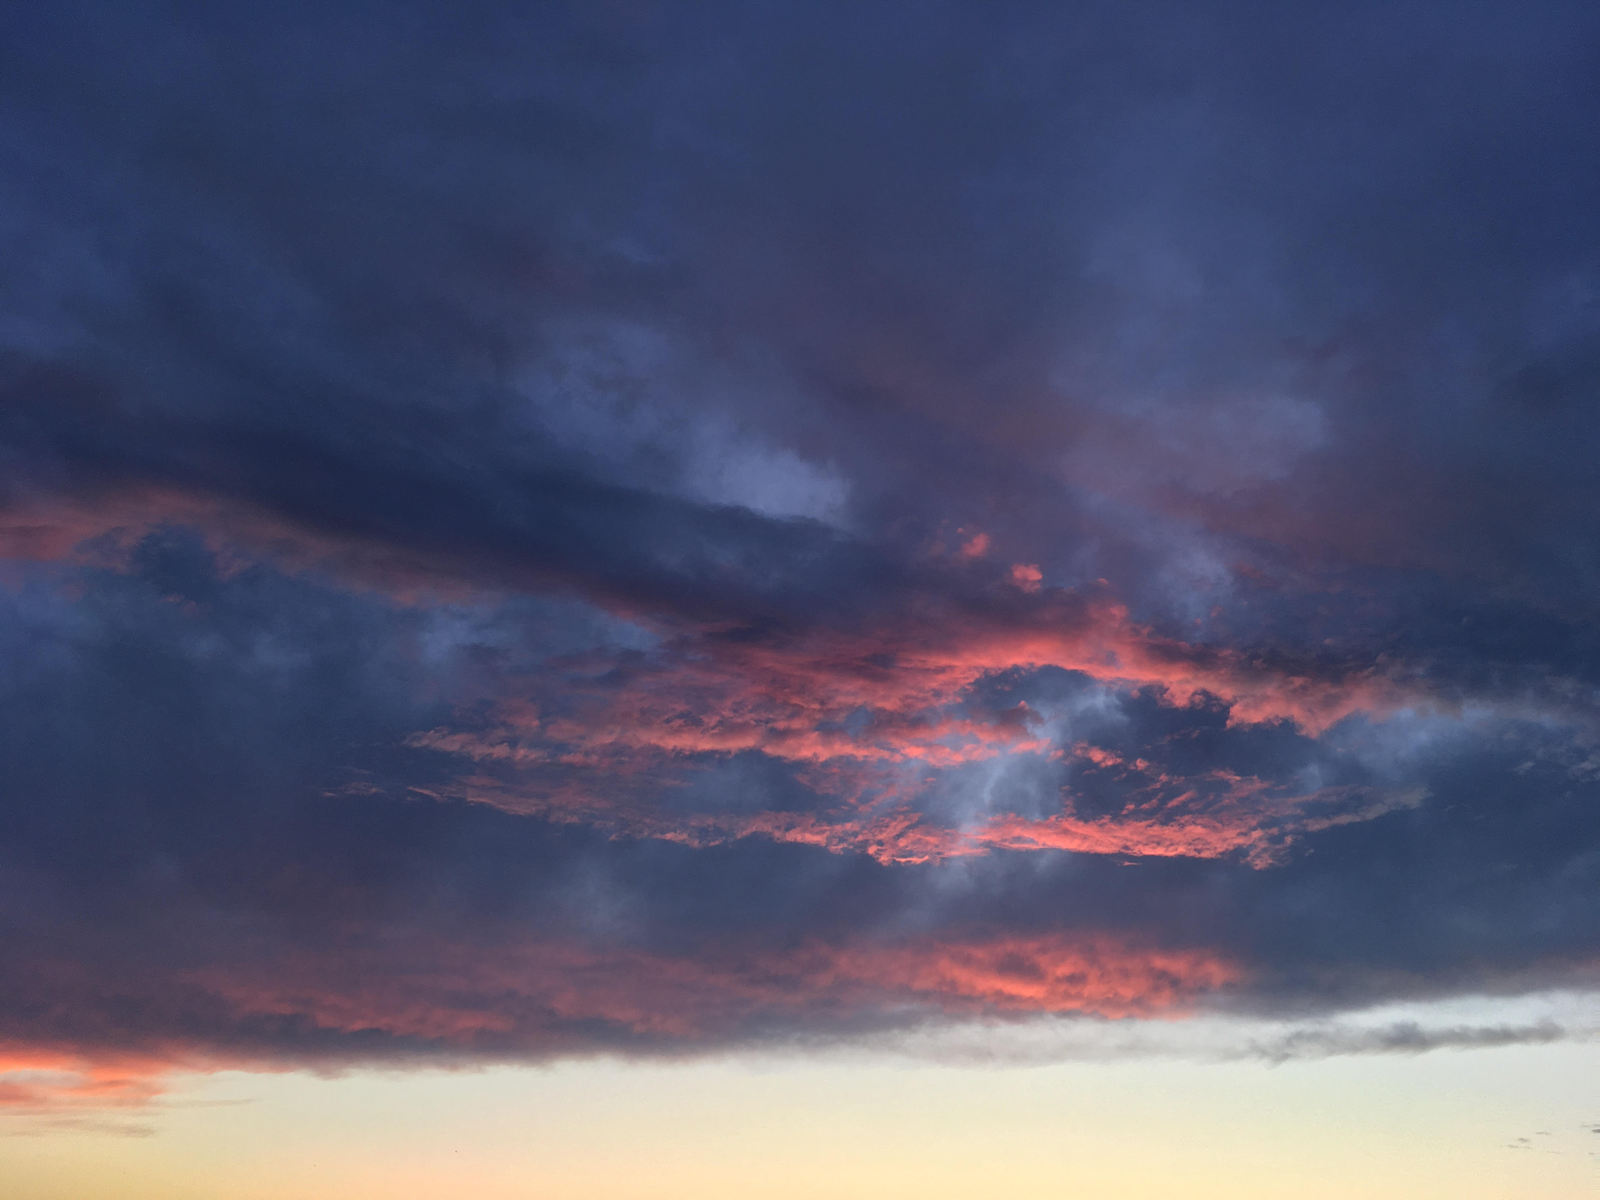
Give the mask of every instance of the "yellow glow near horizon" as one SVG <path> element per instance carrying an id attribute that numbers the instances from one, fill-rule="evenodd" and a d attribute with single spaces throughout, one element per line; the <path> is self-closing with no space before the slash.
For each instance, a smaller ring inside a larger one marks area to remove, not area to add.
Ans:
<path id="1" fill-rule="evenodd" d="M 1568 1044 L 1411 1056 L 1350 1058 L 1283 1066 L 1149 1061 L 1002 1069 L 909 1066 L 830 1057 L 812 1063 L 750 1058 L 665 1065 L 593 1062 L 475 1072 L 362 1072 L 335 1079 L 229 1073 L 193 1081 L 151 1118 L 150 1137 L 124 1137 L 69 1130 L 19 1132 L 0 1142 L 7 1200 L 79 1200 L 84 1197 L 174 1200 L 417 1200 L 461 1196 L 485 1200 L 713 1200 L 751 1197 L 919 1200 L 995 1195 L 1028 1200 L 1075 1196 L 1330 1200 L 1577 1200 L 1600 1193 L 1600 1138 L 1582 1127 L 1600 1117 L 1600 1046 Z M 1518 1136 L 1532 1139 L 1528 1151 L 1507 1148 Z"/>

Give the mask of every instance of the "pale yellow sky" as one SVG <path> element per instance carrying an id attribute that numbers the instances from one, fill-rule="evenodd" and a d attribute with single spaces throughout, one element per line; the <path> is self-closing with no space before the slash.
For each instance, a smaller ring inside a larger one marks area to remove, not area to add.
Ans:
<path id="1" fill-rule="evenodd" d="M 149 1136 L 13 1129 L 0 1143 L 6 1200 L 213 1200 L 429 1200 L 433 1197 L 562 1200 L 812 1200 L 935 1200 L 989 1196 L 1044 1200 L 1063 1196 L 1259 1200 L 1586 1200 L 1600 1194 L 1600 1137 L 1582 1127 L 1600 1120 L 1600 1046 L 1590 1043 L 1345 1058 L 1279 1066 L 1150 1060 L 995 1069 L 916 1065 L 832 1055 L 814 1061 L 749 1057 L 671 1065 L 595 1062 L 469 1072 L 357 1072 L 338 1078 L 228 1073 L 185 1081 L 149 1120 Z M 1523 1136 L 1532 1149 L 1507 1148 Z"/>

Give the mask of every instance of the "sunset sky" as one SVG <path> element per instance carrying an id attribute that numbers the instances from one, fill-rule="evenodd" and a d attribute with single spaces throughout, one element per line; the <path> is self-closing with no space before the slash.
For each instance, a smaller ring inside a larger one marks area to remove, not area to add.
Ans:
<path id="1" fill-rule="evenodd" d="M 19 0 L 0 14 L 0 1197 L 279 1200 L 1162 1197 L 1573 1200 L 1600 1192 L 1600 5 L 1583 2 L 1107 3 L 158 3 Z"/>

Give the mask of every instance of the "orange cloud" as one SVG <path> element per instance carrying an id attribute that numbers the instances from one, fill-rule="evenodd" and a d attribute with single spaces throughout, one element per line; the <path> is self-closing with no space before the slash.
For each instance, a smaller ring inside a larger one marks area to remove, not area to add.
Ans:
<path id="1" fill-rule="evenodd" d="M 567 1024 L 605 1022 L 634 1034 L 707 1043 L 750 1023 L 829 1015 L 843 1029 L 877 1013 L 913 1009 L 970 1015 L 1091 1014 L 1106 1017 L 1173 1015 L 1243 978 L 1239 967 L 1207 950 L 1146 948 L 1100 933 L 1055 934 L 840 945 L 813 940 L 792 948 L 708 949 L 693 957 L 555 943 L 511 947 L 487 960 L 444 946 L 430 948 L 429 961 L 399 980 L 361 959 L 319 962 L 250 978 L 190 973 L 187 981 L 204 985 L 243 1018 L 290 1018 L 323 1031 L 414 1039 L 464 1051 L 520 1044 L 534 1054 L 560 1039 Z"/>
<path id="2" fill-rule="evenodd" d="M 918 1013 L 1000 1017 L 1076 1013 L 1112 1018 L 1175 1016 L 1244 978 L 1238 965 L 1206 949 L 1143 946 L 1106 933 L 1088 931 L 838 944 L 815 938 L 791 947 L 710 945 L 678 954 L 550 941 L 497 946 L 493 954 L 455 942 L 418 943 L 398 965 L 389 947 L 354 947 L 337 954 L 302 954 L 269 964 L 252 962 L 184 970 L 140 999 L 156 1006 L 166 985 L 206 997 L 207 1007 L 234 1027 L 293 1030 L 316 1050 L 297 1052 L 292 1043 L 269 1055 L 173 1043 L 137 1054 L 103 1047 L 0 1047 L 0 1116 L 135 1132 L 138 1128 L 105 1124 L 106 1115 L 132 1116 L 159 1106 L 174 1074 L 198 1071 L 323 1069 L 397 1053 L 415 1063 L 424 1052 L 444 1064 L 483 1057 L 540 1059 L 593 1043 L 600 1029 L 640 1052 L 680 1053 L 737 1041 L 749 1030 L 800 1027 L 845 1037 L 890 1015 L 899 1021 Z"/>
<path id="3" fill-rule="evenodd" d="M 1267 781 L 1210 775 L 1183 781 L 1094 746 L 1060 746 L 1042 716 L 1021 703 L 1001 712 L 975 710 L 963 700 L 983 677 L 1013 670 L 1060 666 L 1117 688 L 1154 688 L 1180 706 L 1203 692 L 1226 700 L 1233 723 L 1289 719 L 1311 734 L 1355 712 L 1381 713 L 1405 698 L 1399 686 L 1368 672 L 1349 676 L 1256 661 L 1236 652 L 1164 639 L 1131 621 L 1125 608 L 1100 596 L 1050 591 L 1003 619 L 908 620 L 895 627 L 846 632 L 827 629 L 756 642 L 683 635 L 622 668 L 601 658 L 564 663 L 562 711 L 549 715 L 519 698 L 506 702 L 495 725 L 468 729 L 440 728 L 415 734 L 411 743 L 467 758 L 484 767 L 449 794 L 519 812 L 596 825 L 616 833 L 704 845 L 752 835 L 874 855 L 885 862 L 915 862 L 1004 850 L 1061 849 L 1103 854 L 1240 856 L 1257 865 L 1268 865 L 1336 799 L 1326 792 L 1294 794 Z M 1128 801 L 1122 813 L 1080 816 L 1067 793 L 1058 812 L 1030 818 L 998 813 L 977 826 L 945 827 L 919 815 L 917 797 L 942 771 L 1010 756 L 1080 757 L 1086 766 L 1113 771 Z M 699 812 L 659 808 L 660 789 L 682 782 L 714 760 L 749 751 L 789 763 L 819 799 L 814 812 Z M 1385 798 L 1342 796 L 1339 821 L 1388 810 Z"/>
<path id="4" fill-rule="evenodd" d="M 835 957 L 830 967 L 836 977 L 866 982 L 895 994 L 930 998 L 946 1013 L 1090 1013 L 1107 1017 L 1170 1015 L 1242 978 L 1238 967 L 1206 951 L 1143 951 L 1104 937 L 1073 938 L 1043 935 L 877 949 L 853 949 Z"/>
<path id="5" fill-rule="evenodd" d="M 0 1047 L 0 1117 L 31 1118 L 54 1124 L 72 1124 L 109 1112 L 135 1112 L 150 1107 L 162 1096 L 174 1064 L 158 1057 L 73 1052 L 15 1044 Z"/>

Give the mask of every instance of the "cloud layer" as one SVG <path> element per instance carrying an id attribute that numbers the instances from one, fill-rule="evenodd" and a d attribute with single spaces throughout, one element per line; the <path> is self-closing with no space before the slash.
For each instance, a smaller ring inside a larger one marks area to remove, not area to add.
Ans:
<path id="1" fill-rule="evenodd" d="M 1020 5 L 432 6 L 215 6 L 187 15 L 62 4 L 6 16 L 0 45 L 0 732 L 0 1108 L 133 1104 L 172 1065 L 282 1067 L 694 1052 L 811 1039 L 865 1043 L 977 1019 L 1325 1018 L 1382 1001 L 1593 986 L 1600 959 L 1600 478 L 1600 249 L 1593 6 Z M 1277 1057 L 1542 1038 L 1538 1024 L 1283 1034 Z"/>

